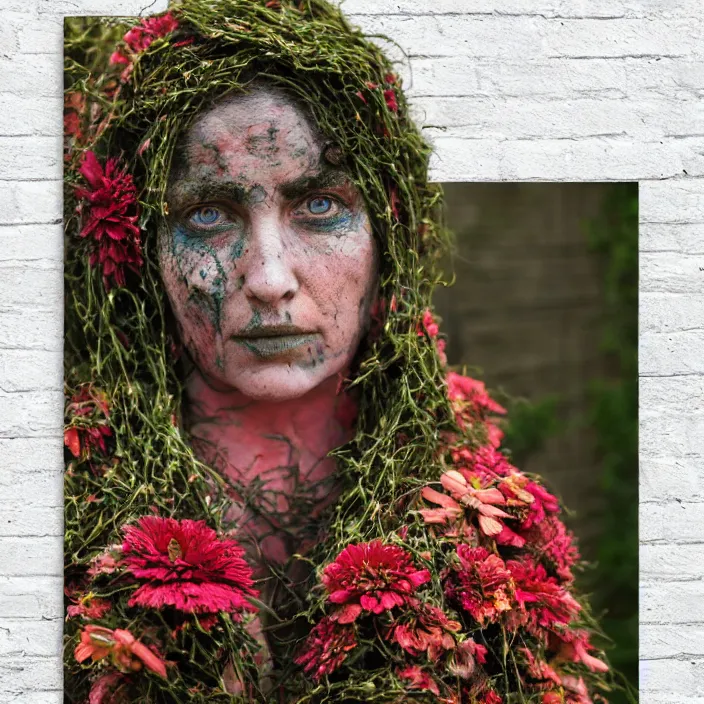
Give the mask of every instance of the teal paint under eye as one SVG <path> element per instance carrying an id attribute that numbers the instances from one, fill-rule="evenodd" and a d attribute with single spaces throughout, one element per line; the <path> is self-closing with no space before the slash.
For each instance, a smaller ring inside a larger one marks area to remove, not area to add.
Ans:
<path id="1" fill-rule="evenodd" d="M 232 258 L 236 260 L 240 258 L 243 254 L 244 250 L 244 246 L 245 244 L 243 239 L 238 239 L 232 246 L 231 250 L 231 254 Z"/>
<path id="2" fill-rule="evenodd" d="M 307 218 L 297 221 L 304 227 L 311 230 L 315 230 L 326 233 L 333 233 L 338 230 L 341 231 L 347 231 L 352 228 L 354 219 L 353 215 L 349 212 L 343 212 L 337 215 L 327 218 Z"/>
<path id="3" fill-rule="evenodd" d="M 218 274 L 208 291 L 203 291 L 199 289 L 191 290 L 188 298 L 206 311 L 217 331 L 221 333 L 222 309 L 225 293 L 225 283 L 227 279 L 227 275 L 215 249 L 209 245 L 207 240 L 192 232 L 181 225 L 177 225 L 173 231 L 172 255 L 178 263 L 179 269 L 183 276 L 182 259 L 185 253 L 189 252 L 201 257 L 207 256 L 213 261 L 217 269 Z M 203 272 L 208 270 L 202 269 L 199 274 L 204 280 Z M 184 275 L 185 282 L 189 285 L 188 278 Z"/>

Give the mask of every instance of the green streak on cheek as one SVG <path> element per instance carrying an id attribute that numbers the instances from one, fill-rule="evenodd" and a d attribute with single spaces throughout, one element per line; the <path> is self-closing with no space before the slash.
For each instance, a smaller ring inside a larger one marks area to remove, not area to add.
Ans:
<path id="1" fill-rule="evenodd" d="M 179 225 L 174 228 L 172 242 L 172 254 L 178 265 L 179 270 L 183 276 L 182 258 L 189 253 L 201 257 L 206 256 L 212 259 L 216 266 L 218 274 L 207 291 L 198 288 L 200 296 L 193 296 L 192 292 L 194 288 L 193 284 L 185 277 L 186 284 L 189 289 L 189 300 L 196 302 L 202 308 L 207 308 L 207 314 L 217 331 L 221 333 L 222 309 L 225 296 L 225 285 L 227 278 L 225 271 L 214 248 L 202 237 L 191 234 L 186 228 Z M 200 278 L 205 280 L 208 272 L 204 269 L 200 269 Z"/>

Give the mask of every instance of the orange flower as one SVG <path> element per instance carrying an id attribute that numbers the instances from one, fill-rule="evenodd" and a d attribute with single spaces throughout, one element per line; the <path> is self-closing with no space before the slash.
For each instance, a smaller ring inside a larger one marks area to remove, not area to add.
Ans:
<path id="1" fill-rule="evenodd" d="M 74 650 L 74 657 L 80 663 L 90 658 L 94 663 L 110 656 L 114 665 L 122 671 L 138 671 L 144 666 L 162 677 L 166 678 L 166 669 L 164 661 L 146 646 L 136 639 L 128 630 L 118 629 L 113 630 L 92 624 L 86 626 L 81 633 L 81 641 Z"/>

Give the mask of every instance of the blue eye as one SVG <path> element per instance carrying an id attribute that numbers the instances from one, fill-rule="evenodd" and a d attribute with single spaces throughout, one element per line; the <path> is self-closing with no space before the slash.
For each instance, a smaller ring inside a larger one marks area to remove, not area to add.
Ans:
<path id="1" fill-rule="evenodd" d="M 332 201 L 330 198 L 322 197 L 318 197 L 310 200 L 307 205 L 309 210 L 312 214 L 319 215 L 324 214 L 330 211 L 332 207 Z"/>
<path id="2" fill-rule="evenodd" d="M 211 206 L 205 206 L 194 211 L 190 217 L 191 222 L 197 226 L 207 226 L 215 224 L 221 218 L 221 213 L 218 209 Z"/>

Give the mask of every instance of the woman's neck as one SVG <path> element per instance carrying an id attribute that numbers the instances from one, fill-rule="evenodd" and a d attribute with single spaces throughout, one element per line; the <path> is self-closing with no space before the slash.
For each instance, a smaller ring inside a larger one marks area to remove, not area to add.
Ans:
<path id="1" fill-rule="evenodd" d="M 331 377 L 302 397 L 278 402 L 251 399 L 232 389 L 224 391 L 213 388 L 197 370 L 187 379 L 186 390 L 188 414 L 186 421 L 197 456 L 218 470 L 228 483 L 233 502 L 227 518 L 234 521 L 241 541 L 263 577 L 267 561 L 283 564 L 295 553 L 303 553 L 318 540 L 316 520 L 340 493 L 334 476 L 335 462 L 327 454 L 352 438 L 357 406 L 349 395 L 338 392 L 339 378 Z"/>

